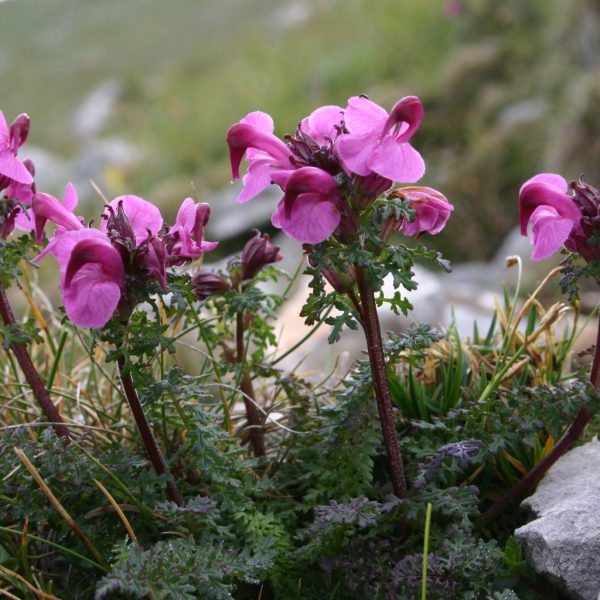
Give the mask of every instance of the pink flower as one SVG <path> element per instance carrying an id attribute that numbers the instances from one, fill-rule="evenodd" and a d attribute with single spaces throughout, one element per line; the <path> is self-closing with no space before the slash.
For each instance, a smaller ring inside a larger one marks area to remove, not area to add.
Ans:
<path id="1" fill-rule="evenodd" d="M 243 189 L 236 200 L 241 203 L 246 202 L 255 197 L 271 184 L 273 173 L 280 171 L 286 172 L 293 168 L 290 161 L 292 154 L 289 148 L 273 134 L 274 126 L 272 119 L 267 113 L 257 111 L 249 114 L 238 123 L 229 128 L 226 136 L 226 140 L 229 147 L 233 180 L 238 179 L 241 160 L 245 155 L 249 164 L 247 173 L 243 176 Z"/>
<path id="2" fill-rule="evenodd" d="M 62 202 L 49 194 L 41 193 L 34 194 L 32 200 L 32 210 L 34 218 L 36 237 L 36 242 L 41 244 L 46 223 L 49 221 L 57 225 L 60 230 L 76 230 L 84 228 L 80 218 L 76 217 L 73 213 L 78 203 L 78 195 L 72 183 L 68 183 L 66 187 L 64 197 Z"/>
<path id="3" fill-rule="evenodd" d="M 50 252 L 56 257 L 60 271 L 60 285 L 64 307 L 71 321 L 81 327 L 102 327 L 110 320 L 120 301 L 125 282 L 125 275 L 123 263 L 120 254 L 112 245 L 106 234 L 95 229 L 84 228 L 77 230 L 66 231 L 54 238 Z"/>
<path id="4" fill-rule="evenodd" d="M 404 198 L 410 200 L 410 207 L 417 212 L 414 219 L 411 223 L 405 220 L 401 223 L 400 228 L 403 233 L 408 236 L 414 236 L 426 233 L 433 235 L 438 234 L 445 226 L 454 208 L 442 193 L 432 188 L 417 186 L 409 186 L 398 189 L 393 193 L 400 198 Z"/>
<path id="5" fill-rule="evenodd" d="M 339 192 L 335 178 L 324 171 L 315 167 L 303 167 L 293 173 L 287 182 L 285 189 L 285 194 L 272 218 L 273 225 L 280 228 L 292 238 L 305 243 L 316 244 L 325 240 L 336 230 L 342 218 L 341 207 L 343 202 Z"/>
<path id="6" fill-rule="evenodd" d="M 349 99 L 345 114 L 345 126 L 348 132 L 339 138 L 336 145 L 337 151 L 347 170 L 361 176 L 366 176 L 375 173 L 387 179 L 397 182 L 414 182 L 421 178 L 425 171 L 424 161 L 419 153 L 410 145 L 409 140 L 418 128 L 423 118 L 423 108 L 419 99 L 413 96 L 405 97 L 396 103 L 389 114 L 381 107 L 362 96 L 356 96 Z"/>
<path id="7" fill-rule="evenodd" d="M 99 226 L 100 231 L 107 231 L 107 224 L 111 212 L 116 213 L 121 205 L 135 238 L 135 244 L 138 245 L 150 236 L 155 235 L 159 232 L 163 225 L 163 219 L 158 208 L 150 202 L 140 197 L 133 195 L 124 195 L 116 198 L 109 203 L 105 209 L 104 216 Z"/>
<path id="8" fill-rule="evenodd" d="M 542 260 L 552 255 L 564 245 L 572 233 L 580 231 L 581 210 L 567 193 L 568 185 L 564 178 L 557 174 L 549 173 L 543 173 L 533 177 L 523 184 L 519 193 L 521 234 L 526 236 L 528 223 L 532 222 L 532 232 L 531 241 L 534 247 L 531 257 L 534 260 Z"/>
<path id="9" fill-rule="evenodd" d="M 315 110 L 307 117 L 302 120 L 299 126 L 299 130 L 310 137 L 320 146 L 327 146 L 333 143 L 341 132 L 344 120 L 344 109 L 335 105 L 326 105 Z"/>
<path id="10" fill-rule="evenodd" d="M 0 111 L 0 177 L 0 189 L 5 187 L 14 181 L 21 184 L 30 185 L 33 183 L 33 176 L 21 160 L 17 159 L 17 154 L 20 147 L 25 141 L 29 132 L 30 122 L 29 117 L 25 114 L 20 114 L 11 125 L 9 129 L 2 111 Z"/>
<path id="11" fill-rule="evenodd" d="M 203 241 L 203 231 L 208 221 L 210 214 L 210 206 L 204 202 L 196 204 L 192 198 L 186 198 L 179 209 L 174 226 L 169 229 L 165 237 L 169 256 L 171 264 L 181 264 L 186 260 L 197 258 L 205 252 L 214 250 L 218 246 L 218 242 L 209 242 Z"/>

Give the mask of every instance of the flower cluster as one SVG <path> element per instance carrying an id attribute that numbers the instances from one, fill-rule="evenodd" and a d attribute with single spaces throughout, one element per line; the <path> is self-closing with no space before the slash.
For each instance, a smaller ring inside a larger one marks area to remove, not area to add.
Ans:
<path id="1" fill-rule="evenodd" d="M 342 240 L 352 239 L 356 233 L 358 216 L 366 206 L 395 183 L 415 183 L 425 173 L 425 164 L 420 154 L 409 142 L 423 120 L 423 108 L 420 100 L 412 95 L 399 100 L 389 113 L 362 95 L 349 98 L 347 107 L 329 106 L 320 107 L 300 122 L 294 136 L 285 136 L 286 143 L 275 136 L 273 120 L 267 113 L 252 112 L 229 129 L 227 135 L 233 179 L 240 178 L 240 163 L 245 156 L 248 165 L 238 202 L 248 202 L 272 183 L 279 185 L 284 193 L 272 217 L 272 223 L 294 239 L 310 244 L 321 243 L 332 235 Z M 395 228 L 410 236 L 424 232 L 437 233 L 444 227 L 453 208 L 443 195 L 430 188 L 412 186 L 404 189 L 404 196 L 415 210 L 415 220 L 410 223 L 403 221 L 395 223 Z"/>
<path id="2" fill-rule="evenodd" d="M 31 222 L 26 214 L 26 206 L 31 204 L 32 197 L 35 192 L 34 175 L 35 169 L 32 161 L 28 159 L 22 160 L 17 157 L 20 148 L 28 137 L 30 126 L 30 118 L 25 114 L 19 114 L 9 127 L 1 110 L 0 113 L 0 193 L 3 199 L 1 212 L 3 217 L 0 229 L 0 236 L 5 239 L 16 226 L 26 229 L 31 229 Z"/>
<path id="3" fill-rule="evenodd" d="M 203 241 L 202 236 L 210 211 L 208 204 L 196 204 L 188 197 L 180 207 L 174 226 L 170 228 L 164 225 L 159 209 L 151 203 L 137 196 L 129 195 L 117 197 L 106 206 L 98 229 L 85 226 L 73 213 L 77 205 L 77 197 L 74 187 L 68 184 L 63 203 L 48 194 L 37 193 L 33 196 L 32 205 L 37 241 L 41 242 L 45 225 L 49 221 L 56 225 L 56 229 L 47 246 L 33 261 L 38 261 L 50 253 L 57 259 L 60 271 L 60 284 L 64 306 L 68 316 L 77 325 L 83 327 L 103 327 L 117 311 L 126 319 L 134 306 L 133 286 L 153 280 L 166 292 L 166 267 L 192 260 L 215 248 L 217 243 Z"/>
<path id="4" fill-rule="evenodd" d="M 55 224 L 54 233 L 47 245 L 33 261 L 37 262 L 51 253 L 59 264 L 62 299 L 68 317 L 77 325 L 83 327 L 103 327 L 116 313 L 123 318 L 128 317 L 136 302 L 135 289 L 154 281 L 166 292 L 166 268 L 193 260 L 216 247 L 217 243 L 203 241 L 203 232 L 210 213 L 209 204 L 197 204 L 189 197 L 183 202 L 172 227 L 165 226 L 159 209 L 139 196 L 127 195 L 116 198 L 106 206 L 98 228 L 87 227 L 82 218 L 74 215 L 78 202 L 77 192 L 70 182 L 61 201 L 49 194 L 37 192 L 34 181 L 34 168 L 30 160 L 21 161 L 16 154 L 28 136 L 30 123 L 26 114 L 19 115 L 9 128 L 0 110 L 0 190 L 3 200 L 0 204 L 1 234 L 6 238 L 15 227 L 35 232 L 36 243 L 41 244 L 47 222 Z"/>
<path id="5" fill-rule="evenodd" d="M 578 253 L 588 262 L 600 260 L 600 194 L 596 189 L 580 180 L 571 184 L 571 195 L 567 182 L 562 176 L 552 173 L 543 173 L 535 176 L 522 185 L 519 196 L 521 234 L 527 235 L 528 224 L 531 223 L 531 241 L 533 245 L 532 260 L 541 260 L 550 256 L 564 246 L 568 251 Z"/>

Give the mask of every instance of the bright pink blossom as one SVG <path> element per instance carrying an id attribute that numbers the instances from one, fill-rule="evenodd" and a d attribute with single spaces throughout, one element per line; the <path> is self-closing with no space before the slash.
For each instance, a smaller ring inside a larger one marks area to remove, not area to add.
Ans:
<path id="1" fill-rule="evenodd" d="M 150 236 L 155 235 L 159 232 L 163 225 L 163 219 L 158 208 L 150 202 L 140 197 L 133 195 L 124 195 L 116 198 L 109 203 L 106 208 L 104 214 L 104 218 L 100 223 L 99 228 L 102 232 L 107 230 L 107 224 L 111 211 L 117 212 L 120 204 L 128 220 L 134 235 L 136 245 L 138 245 Z"/>
<path id="2" fill-rule="evenodd" d="M 336 138 L 341 132 L 344 119 L 344 109 L 335 105 L 326 105 L 315 110 L 307 117 L 302 120 L 299 126 L 299 130 L 304 134 L 308 136 L 320 146 L 327 146 L 335 142 Z"/>
<path id="3" fill-rule="evenodd" d="M 46 247 L 33 261 L 38 262 L 49 253 L 55 256 L 60 270 L 60 284 L 64 306 L 69 318 L 79 327 L 102 327 L 110 320 L 121 303 L 125 315 L 130 310 L 135 297 L 130 287 L 132 283 L 143 284 L 150 279 L 156 280 L 163 290 L 167 291 L 166 264 L 181 264 L 213 248 L 217 244 L 202 241 L 202 232 L 209 215 L 208 205 L 195 205 L 191 199 L 186 199 L 179 212 L 176 224 L 171 230 L 163 231 L 163 220 L 159 210 L 151 203 L 139 197 L 130 195 L 116 198 L 107 206 L 99 230 L 86 227 L 72 214 L 77 204 L 77 195 L 73 186 L 68 184 L 63 203 L 46 194 L 34 194 L 33 203 L 37 238 L 41 239 L 46 222 L 51 221 L 58 227 Z"/>
<path id="4" fill-rule="evenodd" d="M 454 208 L 442 193 L 432 188 L 417 186 L 409 186 L 398 189 L 395 194 L 410 201 L 410 207 L 416 212 L 413 222 L 403 221 L 400 228 L 405 235 L 414 236 L 424 233 L 435 235 L 442 231 L 446 224 Z"/>
<path id="5" fill-rule="evenodd" d="M 28 135 L 30 123 L 29 118 L 26 114 L 19 115 L 12 124 L 8 127 L 2 111 L 0 111 L 0 175 L 0 179 L 4 185 L 0 185 L 0 188 L 5 187 L 12 181 L 23 184 L 29 185 L 33 183 L 33 176 L 21 160 L 17 159 L 17 154 L 20 147 L 25 141 Z"/>
<path id="6" fill-rule="evenodd" d="M 272 218 L 273 225 L 282 229 L 287 235 L 301 242 L 314 244 L 322 242 L 332 234 L 340 223 L 342 216 L 340 211 L 342 199 L 339 193 L 336 180 L 329 174 L 315 167 L 303 167 L 292 174 L 287 183 L 285 190 L 285 194 Z"/>
<path id="7" fill-rule="evenodd" d="M 272 118 L 264 112 L 257 111 L 249 114 L 238 123 L 229 128 L 226 136 L 226 140 L 229 147 L 233 179 L 239 179 L 240 164 L 245 154 L 249 165 L 247 173 L 243 176 L 243 188 L 237 199 L 241 203 L 246 202 L 257 196 L 272 183 L 273 173 L 279 171 L 289 171 L 293 168 L 290 161 L 292 154 L 289 148 L 273 134 L 274 126 Z"/>
<path id="8" fill-rule="evenodd" d="M 74 230 L 83 229 L 83 225 L 80 218 L 75 216 L 72 212 L 76 209 L 78 202 L 78 195 L 72 183 L 68 183 L 66 187 L 64 196 L 62 202 L 49 194 L 41 193 L 34 194 L 32 200 L 32 205 L 37 243 L 41 243 L 46 223 L 49 221 L 57 225 L 60 230 Z"/>
<path id="9" fill-rule="evenodd" d="M 522 235 L 527 235 L 528 222 L 532 222 L 532 232 L 531 241 L 534 247 L 531 258 L 535 260 L 542 260 L 552 255 L 563 246 L 573 232 L 579 231 L 582 214 L 580 209 L 567 193 L 568 187 L 566 180 L 558 174 L 548 173 L 543 173 L 533 177 L 522 185 L 519 196 L 520 208 L 520 225 Z"/>
<path id="10" fill-rule="evenodd" d="M 199 257 L 205 252 L 214 250 L 218 246 L 218 242 L 208 242 L 203 240 L 203 231 L 208 221 L 210 214 L 210 206 L 205 203 L 195 203 L 192 198 L 186 198 L 179 209 L 174 226 L 169 229 L 166 238 L 171 263 L 177 261 L 184 262 L 180 259 L 191 259 Z"/>
<path id="11" fill-rule="evenodd" d="M 124 266 L 119 252 L 113 247 L 105 233 L 88 227 L 77 230 L 66 231 L 52 239 L 51 252 L 57 260 L 60 271 L 60 286 L 66 313 L 73 323 L 81 327 L 102 327 L 110 320 L 120 301 L 125 281 Z"/>
<path id="12" fill-rule="evenodd" d="M 358 175 L 365 176 L 374 173 L 395 182 L 414 182 L 421 178 L 425 171 L 425 164 L 420 154 L 410 145 L 409 140 L 418 128 L 423 118 L 423 108 L 420 100 L 413 96 L 405 97 L 396 103 L 389 114 L 382 108 L 373 102 L 362 96 L 356 96 L 349 99 L 345 114 L 345 126 L 348 133 L 339 138 L 336 145 L 337 151 L 347 170 Z"/>

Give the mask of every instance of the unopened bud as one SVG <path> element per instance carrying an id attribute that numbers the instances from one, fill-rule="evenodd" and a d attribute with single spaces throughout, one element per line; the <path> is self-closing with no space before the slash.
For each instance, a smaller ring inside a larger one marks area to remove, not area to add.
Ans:
<path id="1" fill-rule="evenodd" d="M 254 278 L 260 271 L 265 266 L 279 261 L 283 259 L 279 246 L 275 245 L 271 243 L 268 234 L 262 234 L 256 229 L 256 235 L 247 242 L 241 255 L 242 280 L 246 280 Z"/>
<path id="2" fill-rule="evenodd" d="M 230 289 L 229 283 L 222 277 L 211 271 L 201 269 L 191 279 L 192 286 L 194 293 L 199 300 L 203 300 L 211 296 L 223 293 Z"/>

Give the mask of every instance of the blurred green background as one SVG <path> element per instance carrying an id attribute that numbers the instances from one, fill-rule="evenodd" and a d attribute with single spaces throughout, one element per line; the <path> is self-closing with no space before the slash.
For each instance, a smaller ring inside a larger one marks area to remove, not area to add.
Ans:
<path id="1" fill-rule="evenodd" d="M 46 169 L 47 190 L 58 195 L 68 179 L 76 179 L 81 196 L 94 197 L 87 179 L 93 177 L 108 197 L 133 192 L 160 204 L 171 219 L 183 198 L 195 191 L 204 202 L 228 184 L 230 175 L 224 136 L 227 127 L 252 110 L 263 110 L 273 115 L 279 135 L 292 132 L 300 119 L 321 104 L 344 104 L 349 96 L 362 93 L 388 108 L 402 95 L 418 94 L 425 104 L 425 121 L 412 142 L 423 154 L 429 169 L 422 183 L 440 188 L 457 208 L 444 236 L 428 241 L 455 261 L 490 258 L 516 221 L 519 184 L 540 170 L 555 170 L 572 179 L 584 171 L 589 182 L 597 184 L 600 153 L 600 4 L 595 0 L 10 0 L 0 3 L 0 79 L 3 85 L 0 106 L 10 121 L 18 112 L 28 112 L 32 119 L 31 141 L 38 170 Z"/>

